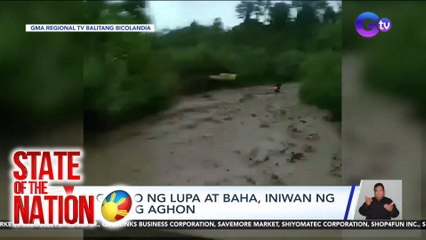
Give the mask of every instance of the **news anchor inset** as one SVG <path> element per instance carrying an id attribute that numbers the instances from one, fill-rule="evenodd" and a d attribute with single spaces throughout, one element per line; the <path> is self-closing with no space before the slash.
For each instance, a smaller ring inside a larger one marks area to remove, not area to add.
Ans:
<path id="1" fill-rule="evenodd" d="M 385 189 L 382 183 L 376 183 L 374 186 L 374 197 L 370 197 L 366 196 L 364 204 L 359 208 L 359 213 L 367 218 L 365 220 L 376 220 L 383 219 L 383 220 L 395 218 L 399 216 L 399 211 L 396 206 L 392 199 L 385 197 Z"/>

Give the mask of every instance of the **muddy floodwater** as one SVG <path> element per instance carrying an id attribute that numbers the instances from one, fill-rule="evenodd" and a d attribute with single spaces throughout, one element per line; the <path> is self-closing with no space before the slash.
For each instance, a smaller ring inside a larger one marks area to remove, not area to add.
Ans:
<path id="1" fill-rule="evenodd" d="M 102 135 L 99 142 L 93 146 L 86 146 L 85 169 L 85 184 L 173 185 L 274 185 L 278 186 L 289 185 L 341 185 L 341 151 L 340 126 L 330 121 L 328 112 L 301 103 L 298 96 L 299 83 L 283 84 L 280 93 L 274 94 L 273 86 L 258 86 L 239 89 L 220 90 L 182 98 L 174 107 L 154 117 L 130 124 L 115 131 Z M 283 237 L 283 231 L 262 231 L 258 230 L 248 231 L 226 230 L 222 231 L 192 230 L 172 231 L 180 233 L 216 239 L 228 239 L 238 237 Z M 331 237 L 340 236 L 340 232 L 336 231 L 319 232 L 318 230 L 304 233 L 306 237 L 322 235 Z M 286 231 L 286 236 L 298 236 L 300 231 Z"/>
<path id="2" fill-rule="evenodd" d="M 220 90 L 183 98 L 171 109 L 152 118 L 127 125 L 115 131 L 103 135 L 97 145 L 86 148 L 85 164 L 86 184 L 181 185 L 302 185 L 306 184 L 329 185 L 340 184 L 340 171 L 341 167 L 340 154 L 340 133 L 337 125 L 327 120 L 328 112 L 300 103 L 298 96 L 299 84 L 284 84 L 280 94 L 273 94 L 273 86 L 259 86 L 240 89 Z"/>

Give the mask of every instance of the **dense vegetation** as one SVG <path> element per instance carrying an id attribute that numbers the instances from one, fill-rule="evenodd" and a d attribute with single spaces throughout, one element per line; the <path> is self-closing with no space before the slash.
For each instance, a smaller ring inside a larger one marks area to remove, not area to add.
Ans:
<path id="1" fill-rule="evenodd" d="M 34 122 L 43 123 L 59 122 L 72 109 L 77 117 L 79 110 L 84 109 L 85 126 L 87 130 L 97 127 L 110 126 L 162 110 L 173 104 L 176 96 L 225 87 L 238 87 L 257 84 L 267 84 L 279 82 L 302 81 L 301 100 L 329 110 L 340 120 L 340 60 L 341 42 L 340 11 L 336 12 L 324 1 L 297 1 L 290 3 L 260 0 L 251 2 L 243 1 L 234 9 L 243 22 L 231 29 L 225 29 L 220 18 L 215 19 L 210 26 L 203 26 L 194 21 L 188 26 L 166 32 L 146 33 L 26 33 L 22 30 L 25 23 L 70 23 L 113 24 L 150 23 L 150 19 L 143 10 L 147 8 L 146 1 L 123 1 L 113 4 L 104 1 L 19 3 L 2 4 L 0 20 L 3 29 L 8 29 L 8 37 L 0 39 L 0 68 L 1 74 L 0 89 L 6 89 L 0 97 L 1 120 L 10 123 L 15 123 L 22 128 L 22 123 L 33 126 Z M 238 74 L 237 81 L 224 83 L 209 81 L 208 75 L 229 72 Z M 298 13 L 293 17 L 292 9 Z"/>
<path id="2" fill-rule="evenodd" d="M 160 33 L 139 35 L 135 34 L 106 33 L 98 34 L 94 40 L 93 53 L 85 62 L 85 94 L 86 120 L 95 121 L 97 126 L 101 123 L 120 121 L 148 114 L 162 109 L 172 104 L 175 96 L 182 94 L 190 94 L 223 87 L 238 87 L 256 84 L 267 84 L 279 82 L 286 82 L 306 79 L 301 89 L 301 96 L 303 101 L 332 111 L 336 119 L 340 119 L 340 59 L 341 43 L 339 14 L 332 10 L 326 1 L 298 1 L 291 5 L 281 2 L 273 4 L 269 1 L 243 1 L 236 8 L 236 12 L 243 22 L 234 28 L 225 30 L 221 18 L 215 18 L 211 26 L 203 26 L 194 21 L 188 26 Z M 134 11 L 138 7 L 145 8 L 144 1 L 123 4 L 107 5 L 99 3 L 92 4 L 93 14 L 88 22 L 95 23 L 115 23 L 119 22 L 134 23 L 149 23 L 149 18 Z M 238 73 L 238 81 L 225 83 L 209 80 L 207 76 L 222 72 Z M 292 8 L 297 9 L 297 17 L 292 17 L 290 13 Z M 128 11 L 127 15 L 118 15 L 123 10 Z M 109 13 L 99 14 L 107 9 Z"/>
<path id="3" fill-rule="evenodd" d="M 54 124 L 61 124 L 68 120 L 81 119 L 83 93 L 82 64 L 84 57 L 86 40 L 81 34 L 69 33 L 25 33 L 25 24 L 78 23 L 82 20 L 82 3 L 69 1 L 65 2 L 44 1 L 24 2 L 0 2 L 0 26 L 4 32 L 0 40 L 0 135 L 8 142 L 18 131 L 27 134 L 29 130 L 42 130 L 44 126 L 50 127 Z M 9 130 L 13 135 L 6 136 L 5 130 Z"/>

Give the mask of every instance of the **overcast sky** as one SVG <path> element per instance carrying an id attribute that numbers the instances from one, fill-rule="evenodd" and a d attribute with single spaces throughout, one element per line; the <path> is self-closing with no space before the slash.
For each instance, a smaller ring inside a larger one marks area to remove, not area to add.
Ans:
<path id="1" fill-rule="evenodd" d="M 203 25 L 212 25 L 214 18 L 219 17 L 221 18 L 226 28 L 232 27 L 238 25 L 242 19 L 238 19 L 235 10 L 235 8 L 240 1 L 148 1 L 148 14 L 151 18 L 157 30 L 168 29 L 173 29 L 187 26 L 194 20 Z M 332 1 L 332 5 L 335 7 L 339 1 Z"/>

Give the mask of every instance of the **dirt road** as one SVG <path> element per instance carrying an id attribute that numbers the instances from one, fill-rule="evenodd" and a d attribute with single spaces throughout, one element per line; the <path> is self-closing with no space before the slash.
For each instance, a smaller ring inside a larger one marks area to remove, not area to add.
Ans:
<path id="1" fill-rule="evenodd" d="M 340 184 L 340 136 L 337 126 L 323 118 L 327 113 L 314 107 L 301 104 L 298 98 L 298 84 L 284 84 L 280 94 L 274 95 L 271 86 L 261 86 L 238 89 L 213 91 L 208 93 L 184 98 L 173 108 L 152 119 L 132 124 L 102 136 L 102 143 L 95 147 L 86 148 L 85 166 L 86 184 L 116 184 L 120 183 L 138 185 L 301 185 L 306 184 L 331 185 Z"/>

